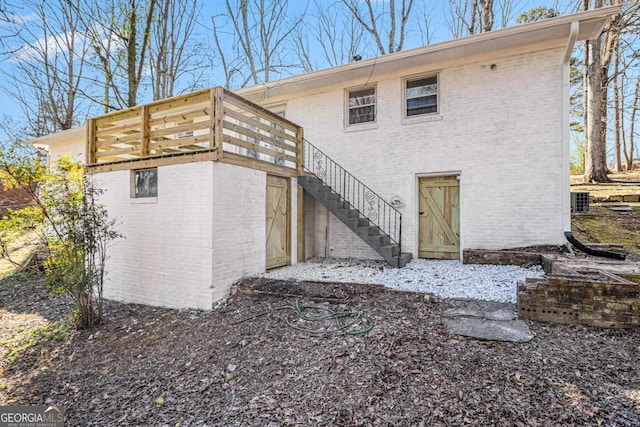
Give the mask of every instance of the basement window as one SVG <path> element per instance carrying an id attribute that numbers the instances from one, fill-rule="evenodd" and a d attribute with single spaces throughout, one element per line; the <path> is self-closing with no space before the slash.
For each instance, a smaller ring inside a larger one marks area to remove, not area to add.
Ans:
<path id="1" fill-rule="evenodd" d="M 405 101 L 405 118 L 435 114 L 439 113 L 438 78 L 438 74 L 405 79 L 404 89 Z"/>
<path id="2" fill-rule="evenodd" d="M 376 122 L 376 86 L 372 86 L 348 91 L 347 120 L 348 126 L 366 123 Z"/>
<path id="3" fill-rule="evenodd" d="M 157 167 L 152 169 L 147 169 L 135 170 L 132 175 L 133 179 L 133 198 L 148 198 L 157 197 L 158 190 L 157 177 Z"/>

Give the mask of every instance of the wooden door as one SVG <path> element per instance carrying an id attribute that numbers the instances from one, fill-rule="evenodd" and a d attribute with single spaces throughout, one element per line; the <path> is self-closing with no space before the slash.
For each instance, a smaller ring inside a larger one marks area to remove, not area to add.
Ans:
<path id="1" fill-rule="evenodd" d="M 459 259 L 460 252 L 459 199 L 459 182 L 456 176 L 421 178 L 419 182 L 419 257 L 424 258 L 449 259 Z"/>
<path id="2" fill-rule="evenodd" d="M 268 269 L 283 266 L 288 264 L 289 250 L 289 180 L 285 178 L 269 175 L 267 175 L 266 202 L 266 268 Z"/>

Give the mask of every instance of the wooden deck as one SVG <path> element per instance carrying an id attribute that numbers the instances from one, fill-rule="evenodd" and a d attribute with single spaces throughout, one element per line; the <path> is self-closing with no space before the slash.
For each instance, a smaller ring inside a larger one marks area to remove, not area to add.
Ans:
<path id="1" fill-rule="evenodd" d="M 147 104 L 89 119 L 87 123 L 87 168 L 89 172 L 96 173 L 118 170 L 135 169 L 198 161 L 219 161 L 260 170 L 282 176 L 297 176 L 302 169 L 303 130 L 300 126 L 221 87 L 217 87 Z"/>

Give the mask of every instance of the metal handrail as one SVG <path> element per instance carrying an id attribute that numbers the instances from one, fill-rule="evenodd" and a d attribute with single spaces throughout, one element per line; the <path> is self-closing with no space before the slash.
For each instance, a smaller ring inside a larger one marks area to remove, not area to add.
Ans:
<path id="1" fill-rule="evenodd" d="M 305 139 L 303 153 L 304 157 L 304 170 L 314 175 L 328 186 L 363 217 L 389 237 L 391 241 L 399 246 L 401 252 L 402 215 L 399 211 L 324 153 Z"/>

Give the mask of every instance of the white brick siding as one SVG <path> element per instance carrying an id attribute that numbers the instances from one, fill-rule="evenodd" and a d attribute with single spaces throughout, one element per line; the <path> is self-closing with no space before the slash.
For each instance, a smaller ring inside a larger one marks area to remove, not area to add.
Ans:
<path id="1" fill-rule="evenodd" d="M 417 255 L 417 184 L 419 176 L 434 174 L 461 174 L 461 248 L 497 249 L 542 244 L 563 244 L 562 137 L 562 49 L 557 48 L 538 52 L 515 55 L 441 69 L 426 67 L 388 75 L 371 82 L 377 85 L 377 122 L 372 129 L 353 131 L 344 129 L 344 88 L 367 83 L 348 81 L 341 88 L 319 94 L 288 99 L 286 116 L 304 127 L 305 137 L 388 201 L 397 194 L 406 205 L 401 209 L 403 216 L 403 250 Z M 441 114 L 428 121 L 403 123 L 402 78 L 423 72 L 439 72 Z M 314 212 L 315 254 L 333 256 L 377 257 L 375 253 L 337 220 L 330 216 L 326 242 L 326 210 L 319 205 Z"/>
<path id="2" fill-rule="evenodd" d="M 305 127 L 305 137 L 388 201 L 395 194 L 403 200 L 403 249 L 417 255 L 417 178 L 421 175 L 459 173 L 461 180 L 461 248 L 496 249 L 541 244 L 564 244 L 563 233 L 569 214 L 563 207 L 565 192 L 563 185 L 563 156 L 562 101 L 562 47 L 551 47 L 541 51 L 509 55 L 497 53 L 472 63 L 460 65 L 462 57 L 452 64 L 432 64 L 399 71 L 368 81 L 345 81 L 339 86 L 318 94 L 301 93 L 289 99 L 272 97 L 266 91 L 264 104 L 286 104 L 286 117 Z M 375 253 L 336 219 L 320 206 L 304 210 L 307 219 L 306 256 L 334 256 L 378 257 Z M 404 77 L 433 72 L 439 73 L 440 114 L 426 121 L 403 123 L 402 81 Z M 368 83 L 377 84 L 377 122 L 366 130 L 353 131 L 344 129 L 344 89 Z M 84 146 L 74 142 L 54 148 L 52 158 L 63 152 L 81 152 Z"/>
<path id="3" fill-rule="evenodd" d="M 115 242 L 109 249 L 107 265 L 107 282 L 105 286 L 105 297 L 116 300 L 176 308 L 191 307 L 210 310 L 212 304 L 213 212 L 212 200 L 214 176 L 212 161 L 159 167 L 158 172 L 158 199 L 134 199 L 130 198 L 131 170 L 96 174 L 96 178 L 107 190 L 103 198 L 109 213 L 119 221 L 119 229 L 125 237 Z"/>
<path id="4" fill-rule="evenodd" d="M 227 296 L 232 283 L 242 277 L 257 274 L 265 271 L 266 251 L 265 213 L 266 209 L 266 172 L 219 163 L 215 163 L 214 168 L 213 215 L 213 270 L 214 300 L 219 300 Z"/>
<path id="5" fill-rule="evenodd" d="M 363 81 L 346 81 L 322 93 L 301 92 L 293 98 L 277 98 L 265 93 L 264 104 L 286 103 L 286 117 L 304 127 L 305 137 L 386 200 L 398 195 L 404 205 L 400 210 L 403 215 L 403 250 L 418 255 L 418 179 L 422 176 L 455 174 L 460 176 L 461 248 L 501 249 L 531 245 L 564 243 L 563 226 L 569 214 L 562 208 L 567 189 L 563 188 L 563 149 L 563 126 L 562 47 L 551 47 L 546 50 L 519 54 L 498 54 L 468 64 L 428 64 Z M 122 219 L 121 229 L 126 238 L 113 244 L 108 262 L 109 278 L 105 293 L 107 297 L 133 302 L 174 307 L 210 308 L 212 303 L 226 296 L 232 282 L 243 276 L 259 273 L 265 270 L 265 173 L 211 161 L 159 167 L 159 193 L 156 203 L 142 203 L 130 198 L 130 171 L 96 174 L 109 190 L 104 199 L 112 214 Z M 380 258 L 377 254 L 331 214 L 305 195 L 306 256 Z M 439 75 L 440 114 L 424 120 L 403 121 L 403 77 L 433 72 Z M 362 130 L 344 129 L 344 89 L 374 83 L 377 88 L 377 123 Z M 296 235 L 297 187 L 295 179 L 291 181 L 291 263 L 296 263 Z M 74 151 L 82 147 L 69 145 Z"/>
<path id="6" fill-rule="evenodd" d="M 96 174 L 95 178 L 107 190 L 102 199 L 111 215 L 119 220 L 118 230 L 126 237 L 112 244 L 109 250 L 105 296 L 110 299 L 165 307 L 210 309 L 212 304 L 228 295 L 231 284 L 240 278 L 265 271 L 265 222 L 266 172 L 214 162 L 197 162 L 158 167 L 158 197 L 154 199 L 134 199 L 130 198 L 131 170 Z M 295 191 L 292 191 L 292 237 L 296 234 L 295 207 Z M 295 262 L 295 244 L 292 238 L 292 262 Z M 296 180 L 292 180 L 292 189 L 297 186 Z"/>
<path id="7" fill-rule="evenodd" d="M 315 231 L 314 236 L 314 254 L 319 257 L 354 258 L 383 259 L 359 237 L 323 206 L 319 203 L 311 202 L 314 207 L 314 227 Z"/>

